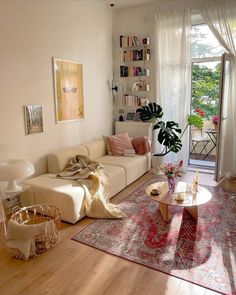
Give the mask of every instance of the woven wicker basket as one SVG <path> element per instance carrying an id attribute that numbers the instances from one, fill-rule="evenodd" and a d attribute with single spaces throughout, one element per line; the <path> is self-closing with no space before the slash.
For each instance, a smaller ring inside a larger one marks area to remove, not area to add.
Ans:
<path id="1" fill-rule="evenodd" d="M 15 208 L 15 212 L 11 217 L 11 219 L 17 222 L 26 226 L 34 224 L 40 224 L 52 220 L 56 226 L 56 235 L 51 236 L 48 234 L 43 234 L 35 236 L 36 254 L 46 251 L 53 247 L 57 243 L 58 239 L 58 231 L 60 224 L 60 220 L 61 212 L 57 207 L 45 204 L 41 204 L 39 205 L 35 205 L 27 207 L 19 208 Z"/>

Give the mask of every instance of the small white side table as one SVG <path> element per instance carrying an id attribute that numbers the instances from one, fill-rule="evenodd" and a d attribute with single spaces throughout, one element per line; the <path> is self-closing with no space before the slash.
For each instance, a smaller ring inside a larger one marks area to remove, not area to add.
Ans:
<path id="1" fill-rule="evenodd" d="M 33 189 L 33 187 L 28 185 L 22 184 L 21 183 L 22 188 L 20 191 L 9 193 L 2 191 L 0 191 L 0 205 L 1 209 L 0 220 L 1 223 L 3 220 L 4 226 L 4 232 L 6 236 L 6 216 L 12 213 L 12 210 L 16 207 L 21 207 L 20 197 L 19 195 L 24 192 L 30 189 Z"/>

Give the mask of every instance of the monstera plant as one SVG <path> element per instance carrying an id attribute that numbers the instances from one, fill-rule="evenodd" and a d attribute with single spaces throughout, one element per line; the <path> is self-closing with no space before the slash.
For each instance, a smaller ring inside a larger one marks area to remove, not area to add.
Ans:
<path id="1" fill-rule="evenodd" d="M 176 153 L 180 151 L 182 147 L 181 139 L 183 135 L 189 126 L 193 125 L 197 128 L 202 128 L 203 124 L 203 120 L 199 115 L 195 114 L 188 115 L 187 119 L 187 123 L 183 131 L 179 128 L 179 124 L 173 121 L 164 122 L 160 120 L 163 116 L 163 112 L 161 106 L 153 102 L 145 106 L 140 107 L 142 108 L 137 109 L 140 119 L 145 122 L 155 119 L 155 124 L 153 128 L 155 130 L 159 130 L 157 137 L 158 142 L 163 146 L 162 152 L 154 155 L 157 156 L 163 156 L 170 152 Z"/>

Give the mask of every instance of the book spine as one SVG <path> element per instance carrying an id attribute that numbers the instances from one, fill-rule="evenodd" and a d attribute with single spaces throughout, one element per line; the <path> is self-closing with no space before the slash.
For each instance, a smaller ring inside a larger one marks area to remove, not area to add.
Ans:
<path id="1" fill-rule="evenodd" d="M 122 36 L 123 38 L 122 34 L 119 39 L 120 46 L 122 49 Z"/>

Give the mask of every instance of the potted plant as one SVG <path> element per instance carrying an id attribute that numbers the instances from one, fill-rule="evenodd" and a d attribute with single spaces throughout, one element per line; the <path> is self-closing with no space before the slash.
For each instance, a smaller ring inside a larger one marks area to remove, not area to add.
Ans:
<path id="1" fill-rule="evenodd" d="M 171 152 L 177 153 L 181 150 L 182 146 L 181 139 L 188 127 L 193 125 L 197 128 L 203 128 L 203 118 L 196 114 L 192 114 L 188 115 L 187 119 L 187 123 L 183 131 L 179 128 L 179 124 L 173 121 L 164 122 L 160 120 L 163 116 L 163 112 L 161 106 L 153 102 L 145 106 L 140 107 L 142 108 L 137 109 L 137 113 L 138 113 L 141 120 L 145 122 L 155 119 L 153 130 L 159 130 L 157 137 L 157 141 L 163 146 L 163 150 L 159 153 L 154 154 L 154 156 L 163 156 Z"/>

